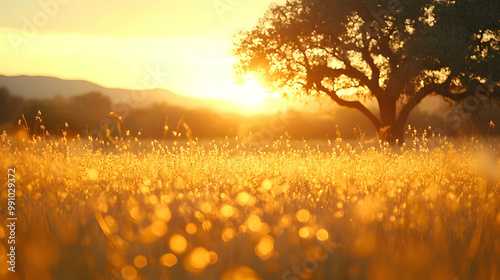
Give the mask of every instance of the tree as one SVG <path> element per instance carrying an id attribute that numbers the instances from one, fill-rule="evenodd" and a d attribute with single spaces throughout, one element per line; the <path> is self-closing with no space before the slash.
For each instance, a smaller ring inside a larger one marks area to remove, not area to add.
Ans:
<path id="1" fill-rule="evenodd" d="M 16 96 L 12 96 L 7 88 L 0 87 L 0 124 L 8 122 L 15 122 L 18 117 L 19 117 L 23 100 L 21 97 Z"/>
<path id="2" fill-rule="evenodd" d="M 313 95 L 326 94 L 340 105 L 356 109 L 369 118 L 383 140 L 391 142 L 404 141 L 404 127 L 410 113 L 423 98 L 434 93 L 450 101 L 461 101 L 471 96 L 482 97 L 478 100 L 488 100 L 499 95 L 500 67 L 500 1 L 494 0 L 289 0 L 284 4 L 270 6 L 253 29 L 239 31 L 235 36 L 233 53 L 237 59 L 235 66 L 237 75 L 252 74 L 257 77 L 262 77 L 266 86 L 273 90 Z M 365 104 L 366 99 L 373 99 L 378 103 L 379 114 L 373 113 Z"/>

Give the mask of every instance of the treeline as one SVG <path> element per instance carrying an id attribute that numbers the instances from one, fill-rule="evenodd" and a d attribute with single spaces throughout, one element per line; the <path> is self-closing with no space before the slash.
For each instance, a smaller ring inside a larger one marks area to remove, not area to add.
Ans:
<path id="1" fill-rule="evenodd" d="M 0 88 L 0 129 L 10 132 L 26 127 L 34 134 L 41 134 L 40 125 L 51 135 L 62 135 L 63 131 L 72 136 L 84 136 L 109 133 L 113 136 L 125 135 L 127 130 L 135 134 L 140 133 L 143 137 L 161 139 L 178 137 L 186 134 L 186 130 L 191 130 L 192 137 L 213 138 L 222 137 L 237 127 L 237 120 L 233 121 L 225 120 L 215 113 L 206 109 L 191 110 L 165 104 L 155 104 L 148 107 L 138 107 L 134 104 L 113 104 L 109 98 L 98 92 L 92 92 L 67 98 L 59 96 L 49 99 L 24 99 L 11 95 L 7 89 Z"/>
<path id="2" fill-rule="evenodd" d="M 98 92 L 92 92 L 67 98 L 59 96 L 51 99 L 26 99 L 10 94 L 6 88 L 0 88 L 0 130 L 14 133 L 18 130 L 28 128 L 32 136 L 47 133 L 52 136 L 61 136 L 65 133 L 70 136 L 86 136 L 113 137 L 126 136 L 128 130 L 132 136 L 140 134 L 144 138 L 164 139 L 185 138 L 213 139 L 225 137 L 239 137 L 265 141 L 276 139 L 286 133 L 293 139 L 330 139 L 340 136 L 347 139 L 363 137 L 367 139 L 376 136 L 374 129 L 364 116 L 356 111 L 342 108 L 335 108 L 334 113 L 322 114 L 292 110 L 284 113 L 247 116 L 238 114 L 221 114 L 204 108 L 188 109 L 163 103 L 141 108 L 135 104 L 113 104 L 109 98 Z M 431 114 L 416 110 L 410 117 L 408 124 L 424 130 L 430 126 L 436 130 L 451 135 L 481 133 L 490 135 L 496 133 L 489 122 L 500 123 L 500 117 L 496 108 L 492 107 L 479 113 L 460 115 L 460 110 L 455 110 L 458 115 L 443 115 L 443 111 Z"/>

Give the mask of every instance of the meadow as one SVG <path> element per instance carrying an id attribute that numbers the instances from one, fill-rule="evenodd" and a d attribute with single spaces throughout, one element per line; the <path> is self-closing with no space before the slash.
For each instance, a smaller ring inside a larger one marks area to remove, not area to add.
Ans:
<path id="1" fill-rule="evenodd" d="M 0 144 L 0 167 L 2 180 L 0 215 L 0 279 L 127 279 L 212 279 L 235 280 L 278 279 L 452 279 L 500 279 L 500 189 L 499 142 L 492 138 L 477 139 L 473 138 L 449 139 L 435 135 L 431 131 L 419 133 L 410 129 L 407 142 L 402 146 L 393 147 L 376 141 L 347 141 L 340 138 L 315 142 L 293 141 L 284 136 L 273 143 L 249 143 L 243 139 L 225 139 L 210 141 L 150 141 L 132 136 L 104 140 L 40 136 L 27 139 L 3 133 Z M 7 270 L 8 236 L 10 231 L 7 227 L 8 169 L 15 169 L 16 201 L 16 274 Z"/>

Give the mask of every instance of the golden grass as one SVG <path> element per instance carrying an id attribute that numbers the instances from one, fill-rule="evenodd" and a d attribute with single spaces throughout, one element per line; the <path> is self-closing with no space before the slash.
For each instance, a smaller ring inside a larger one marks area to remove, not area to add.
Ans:
<path id="1" fill-rule="evenodd" d="M 417 138 L 400 149 L 374 143 L 350 144 L 340 139 L 325 143 L 291 142 L 284 138 L 272 144 L 255 148 L 237 139 L 204 143 L 142 142 L 133 138 L 117 141 L 40 138 L 24 141 L 3 135 L 0 150 L 0 170 L 16 169 L 17 191 L 17 274 L 8 272 L 5 259 L 7 250 L 5 222 L 0 225 L 0 278 L 17 279 L 342 279 L 500 279 L 500 169 L 495 140 L 473 140 L 458 144 L 435 136 Z M 7 182 L 1 188 L 1 216 L 6 218 Z"/>

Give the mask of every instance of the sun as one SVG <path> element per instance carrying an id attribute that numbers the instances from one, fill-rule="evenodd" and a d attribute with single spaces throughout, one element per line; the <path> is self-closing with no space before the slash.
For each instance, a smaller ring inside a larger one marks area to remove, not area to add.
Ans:
<path id="1" fill-rule="evenodd" d="M 231 99 L 241 105 L 252 107 L 262 105 L 266 100 L 270 98 L 270 95 L 266 88 L 265 88 L 254 78 L 249 78 L 241 85 L 235 84 L 235 90 L 234 95 L 231 96 Z"/>
<path id="2" fill-rule="evenodd" d="M 236 106 L 243 111 L 249 111 L 256 112 L 260 110 L 264 105 L 267 100 L 276 98 L 276 96 L 270 93 L 266 88 L 261 85 L 257 79 L 252 76 L 244 77 L 243 83 L 239 84 L 233 82 L 229 83 L 225 86 L 219 89 L 218 97 L 230 103 L 230 106 Z"/>
<path id="3" fill-rule="evenodd" d="M 273 106 L 271 101 L 275 101 L 281 97 L 281 95 L 270 91 L 260 83 L 258 79 L 251 75 L 245 75 L 239 83 L 235 81 L 233 77 L 229 77 L 222 82 L 208 87 L 204 89 L 199 88 L 199 92 L 203 92 L 203 96 L 217 103 L 211 103 L 223 109 L 229 109 L 232 111 L 236 111 L 247 114 L 252 114 L 264 112 L 268 112 Z"/>

